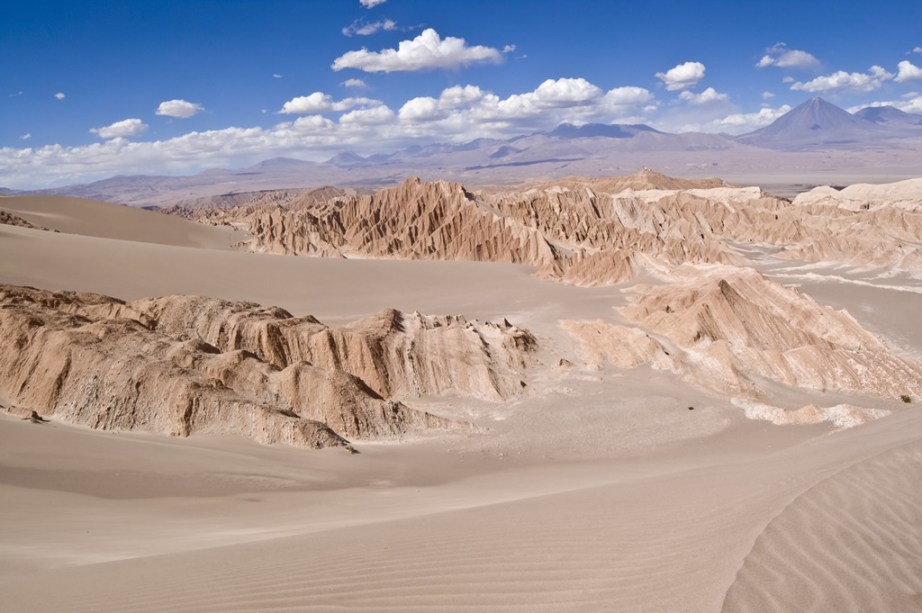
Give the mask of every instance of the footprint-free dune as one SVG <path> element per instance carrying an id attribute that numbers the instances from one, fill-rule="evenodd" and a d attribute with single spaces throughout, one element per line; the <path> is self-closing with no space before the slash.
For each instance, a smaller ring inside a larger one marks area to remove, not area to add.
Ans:
<path id="1" fill-rule="evenodd" d="M 563 180 L 495 191 L 414 179 L 368 196 L 339 190 L 204 203 L 168 215 L 69 197 L 0 197 L 0 593 L 9 611 L 915 611 L 922 607 L 922 411 L 922 344 L 917 321 L 922 298 L 922 196 L 917 183 L 814 190 L 791 200 L 714 180 L 685 182 L 648 171 L 627 178 Z"/>

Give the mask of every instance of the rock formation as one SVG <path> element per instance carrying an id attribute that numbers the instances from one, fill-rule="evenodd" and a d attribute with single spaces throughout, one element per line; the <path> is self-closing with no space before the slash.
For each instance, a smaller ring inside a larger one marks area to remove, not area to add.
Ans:
<path id="1" fill-rule="evenodd" d="M 741 243 L 776 248 L 778 257 L 815 262 L 826 261 L 879 268 L 886 272 L 922 272 L 922 251 L 916 238 L 922 234 L 922 204 L 917 183 L 849 188 L 841 193 L 831 188 L 819 188 L 792 201 L 766 195 L 757 188 L 735 188 L 715 179 L 674 179 L 646 170 L 633 176 L 602 179 L 571 178 L 512 191 L 470 191 L 458 183 L 412 180 L 369 196 L 339 195 L 323 201 L 318 195 L 307 205 L 265 206 L 255 205 L 206 211 L 197 218 L 207 223 L 230 224 L 249 231 L 252 237 L 239 246 L 253 251 L 343 258 L 358 257 L 491 261 L 525 264 L 536 267 L 540 276 L 582 286 L 615 284 L 632 278 L 645 267 L 672 267 L 687 263 L 748 265 Z"/>
<path id="2" fill-rule="evenodd" d="M 0 224 L 22 227 L 28 229 L 49 230 L 48 228 L 40 227 L 35 225 L 23 218 L 4 210 L 0 210 Z"/>
<path id="3" fill-rule="evenodd" d="M 586 360 L 597 367 L 609 364 L 623 368 L 645 363 L 681 374 L 687 380 L 717 391 L 746 398 L 763 398 L 763 380 L 798 388 L 870 394 L 886 398 L 899 398 L 901 394 L 918 395 L 922 390 L 922 363 L 892 354 L 882 343 L 858 324 L 848 313 L 824 307 L 797 290 L 780 285 L 751 270 L 717 267 L 687 271 L 686 279 L 664 286 L 641 286 L 635 290 L 631 303 L 619 312 L 632 326 L 601 322 L 563 322 L 566 329 L 581 343 Z"/>
<path id="4" fill-rule="evenodd" d="M 176 296 L 128 302 L 94 294 L 46 291 L 13 286 L 0 286 L 0 392 L 23 411 L 37 410 L 40 414 L 98 429 L 141 430 L 184 436 L 197 433 L 235 434 L 261 442 L 316 447 L 345 444 L 345 438 L 387 437 L 432 428 L 464 428 L 468 426 L 407 407 L 395 399 L 453 392 L 499 400 L 522 392 L 522 373 L 535 343 L 532 335 L 511 325 L 470 322 L 458 317 L 427 316 L 389 311 L 342 328 L 329 328 L 311 317 L 295 318 L 281 309 L 198 297 Z"/>

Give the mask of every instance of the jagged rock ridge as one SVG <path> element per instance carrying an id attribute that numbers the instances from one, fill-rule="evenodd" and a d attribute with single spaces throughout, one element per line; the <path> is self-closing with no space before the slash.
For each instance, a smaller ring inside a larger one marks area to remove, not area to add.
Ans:
<path id="1" fill-rule="evenodd" d="M 781 247 L 779 257 L 813 261 L 826 260 L 917 272 L 922 271 L 922 257 L 915 236 L 922 235 L 922 219 L 916 185 L 907 186 L 903 200 L 895 201 L 889 191 L 879 198 L 881 206 L 827 206 L 806 194 L 794 201 L 773 197 L 755 188 L 734 188 L 717 179 L 679 180 L 646 169 L 633 176 L 602 179 L 572 178 L 513 191 L 469 191 L 458 183 L 412 180 L 369 196 L 343 196 L 305 208 L 260 207 L 211 211 L 208 223 L 231 223 L 250 232 L 251 237 L 240 246 L 253 251 L 331 257 L 362 257 L 491 261 L 533 265 L 543 277 L 586 286 L 617 283 L 632 278 L 643 266 L 676 266 L 684 263 L 745 265 L 748 261 L 738 247 L 739 242 Z"/>
<path id="2" fill-rule="evenodd" d="M 407 315 L 392 310 L 343 328 L 329 328 L 311 317 L 295 318 L 281 309 L 198 297 L 178 296 L 128 302 L 94 294 L 46 291 L 12 286 L 0 286 L 0 393 L 23 409 L 94 428 L 155 431 L 181 436 L 199 433 L 234 434 L 261 442 L 316 447 L 345 444 L 345 438 L 376 438 L 435 428 L 467 428 L 462 424 L 409 408 L 396 399 L 451 392 L 500 399 L 522 392 L 522 372 L 535 343 L 530 333 L 510 325 L 481 324 L 454 317 Z"/>
<path id="3" fill-rule="evenodd" d="M 685 270 L 685 278 L 666 286 L 642 286 L 636 290 L 631 304 L 619 311 L 632 325 L 618 325 L 606 322 L 565 322 L 565 327 L 582 344 L 587 360 L 598 367 L 608 364 L 623 368 L 649 363 L 658 368 L 677 372 L 689 381 L 717 391 L 753 400 L 764 396 L 762 381 L 767 380 L 797 388 L 870 394 L 885 398 L 898 398 L 903 394 L 916 395 L 922 392 L 922 362 L 894 355 L 846 312 L 823 307 L 801 292 L 775 283 L 752 270 L 715 267 L 711 270 Z"/>

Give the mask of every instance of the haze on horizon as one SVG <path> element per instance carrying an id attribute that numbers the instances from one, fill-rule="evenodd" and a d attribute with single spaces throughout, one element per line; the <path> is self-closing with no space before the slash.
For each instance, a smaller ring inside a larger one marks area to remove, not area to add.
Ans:
<path id="1" fill-rule="evenodd" d="M 848 110 L 887 104 L 908 112 L 922 112 L 922 39 L 915 24 L 922 22 L 922 5 L 896 2 L 868 8 L 822 2 L 804 5 L 785 2 L 756 7 L 713 1 L 690 6 L 667 2 L 615 7 L 598 1 L 557 4 L 514 1 L 495 6 L 456 2 L 429 3 L 408 1 L 315 3 L 289 1 L 228 3 L 202 1 L 136 2 L 121 7 L 69 2 L 6 3 L 0 11 L 0 50 L 4 59 L 0 141 L 0 186 L 33 188 L 92 180 L 119 174 L 189 174 L 209 168 L 236 167 L 283 155 L 317 162 L 346 151 L 366 155 L 418 144 L 466 142 L 475 138 L 507 138 L 568 123 L 644 123 L 661 130 L 741 134 L 766 125 L 810 97 L 821 96 Z M 841 34 L 853 30 L 861 24 L 861 39 Z"/>

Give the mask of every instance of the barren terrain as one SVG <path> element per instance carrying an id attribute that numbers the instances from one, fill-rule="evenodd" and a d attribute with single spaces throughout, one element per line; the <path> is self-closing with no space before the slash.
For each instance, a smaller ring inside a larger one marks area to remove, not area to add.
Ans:
<path id="1" fill-rule="evenodd" d="M 343 190 L 262 194 L 173 211 L 202 222 L 93 201 L 49 196 L 0 197 L 0 566 L 0 592 L 15 611 L 203 611 L 334 610 L 913 611 L 922 606 L 922 490 L 922 336 L 917 322 L 922 291 L 922 181 L 813 190 L 787 200 L 754 188 L 673 179 L 648 171 L 627 178 L 546 180 L 513 190 L 414 180 L 366 196 Z"/>

